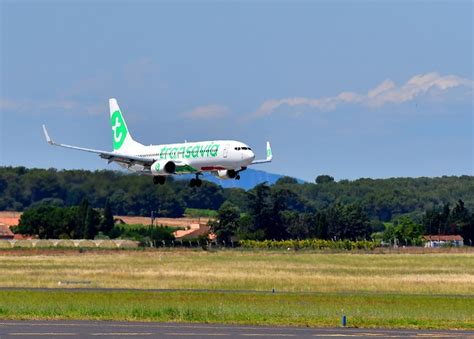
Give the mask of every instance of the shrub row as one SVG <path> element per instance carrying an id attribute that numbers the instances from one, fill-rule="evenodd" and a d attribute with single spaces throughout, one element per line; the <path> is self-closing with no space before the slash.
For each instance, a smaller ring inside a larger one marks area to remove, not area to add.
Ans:
<path id="1" fill-rule="evenodd" d="M 360 241 L 340 240 L 336 241 L 317 239 L 306 239 L 304 240 L 284 240 L 280 241 L 274 240 L 265 240 L 261 241 L 251 240 L 241 240 L 239 243 L 242 248 L 257 249 L 308 249 L 325 249 L 348 250 L 362 249 L 367 250 L 372 250 L 376 247 L 380 246 L 380 242 L 368 241 Z"/>

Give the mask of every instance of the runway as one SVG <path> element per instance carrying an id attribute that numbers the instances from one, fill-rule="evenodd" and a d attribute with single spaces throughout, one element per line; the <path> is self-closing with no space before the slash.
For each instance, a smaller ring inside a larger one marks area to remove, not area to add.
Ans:
<path id="1" fill-rule="evenodd" d="M 474 331 L 415 330 L 383 329 L 328 328 L 304 328 L 224 325 L 179 323 L 128 322 L 104 321 L 8 321 L 0 320 L 0 339 L 11 338 L 26 338 L 45 337 L 49 338 L 64 337 L 90 338 L 97 337 L 120 338 L 149 338 L 153 337 L 168 338 L 207 338 L 211 337 L 242 338 L 256 337 L 261 338 L 289 337 L 298 338 L 329 338 L 340 337 L 363 338 L 369 337 L 400 338 L 404 337 L 419 338 L 451 338 L 455 337 L 464 338 L 474 338 Z"/>

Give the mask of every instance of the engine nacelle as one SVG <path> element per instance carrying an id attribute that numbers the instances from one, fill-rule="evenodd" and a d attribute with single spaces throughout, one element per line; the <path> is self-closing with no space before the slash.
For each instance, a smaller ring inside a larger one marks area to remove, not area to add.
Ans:
<path id="1" fill-rule="evenodd" d="M 218 170 L 216 176 L 220 178 L 221 179 L 235 179 L 237 175 L 237 173 L 236 171 L 231 169 L 232 170 Z"/>
<path id="2" fill-rule="evenodd" d="M 163 175 L 169 175 L 175 173 L 176 168 L 176 164 L 172 161 L 166 160 L 158 160 L 152 164 L 150 169 L 152 173 L 154 176 Z"/>

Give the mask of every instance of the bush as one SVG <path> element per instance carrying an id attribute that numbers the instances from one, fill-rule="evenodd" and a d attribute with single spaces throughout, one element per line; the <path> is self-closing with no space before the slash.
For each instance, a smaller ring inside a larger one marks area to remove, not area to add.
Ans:
<path id="1" fill-rule="evenodd" d="M 152 246 L 156 247 L 161 245 L 163 241 L 168 242 L 175 240 L 173 233 L 175 229 L 173 228 L 162 226 L 155 226 L 133 225 L 124 225 L 117 227 L 118 231 L 120 234 L 120 239 L 126 239 L 130 240 L 139 241 L 141 247 L 145 247 Z"/>
<path id="2" fill-rule="evenodd" d="M 265 240 L 261 241 L 253 240 L 241 240 L 239 243 L 241 247 L 252 249 L 288 249 L 288 248 L 296 250 L 301 249 L 309 249 L 318 250 L 325 249 L 348 250 L 372 250 L 376 247 L 380 246 L 380 242 L 366 241 L 358 241 L 340 240 L 336 241 L 316 239 L 307 239 L 303 240 L 284 240 L 280 241 L 272 240 Z"/>

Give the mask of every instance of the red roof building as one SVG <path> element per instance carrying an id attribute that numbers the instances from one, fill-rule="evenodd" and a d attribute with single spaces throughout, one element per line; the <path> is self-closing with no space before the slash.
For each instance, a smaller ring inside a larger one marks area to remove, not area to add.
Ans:
<path id="1" fill-rule="evenodd" d="M 459 235 L 426 235 L 422 237 L 425 242 L 425 247 L 440 247 L 444 245 L 459 247 L 464 245 L 463 240 L 463 238 Z"/>

